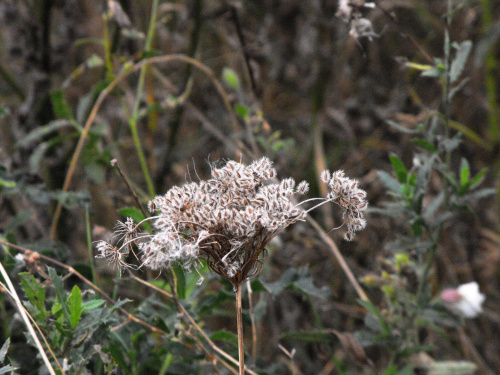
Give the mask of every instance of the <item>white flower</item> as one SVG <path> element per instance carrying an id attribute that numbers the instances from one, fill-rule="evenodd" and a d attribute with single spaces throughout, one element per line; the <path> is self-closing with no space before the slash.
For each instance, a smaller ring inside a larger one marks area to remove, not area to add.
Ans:
<path id="1" fill-rule="evenodd" d="M 442 301 L 453 311 L 467 318 L 474 318 L 482 312 L 482 304 L 485 300 L 485 296 L 479 292 L 479 287 L 477 282 L 472 282 L 458 286 L 457 290 L 453 289 L 444 290 L 441 295 Z"/>

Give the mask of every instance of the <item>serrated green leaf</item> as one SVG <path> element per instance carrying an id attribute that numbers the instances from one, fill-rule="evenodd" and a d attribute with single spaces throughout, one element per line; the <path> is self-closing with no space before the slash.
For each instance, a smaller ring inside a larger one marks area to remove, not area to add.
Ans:
<path id="1" fill-rule="evenodd" d="M 231 69 L 226 67 L 225 69 L 224 67 L 222 74 L 224 82 L 232 89 L 235 90 L 239 89 L 240 85 L 240 82 L 238 76 L 235 71 Z"/>
<path id="2" fill-rule="evenodd" d="M 26 295 L 31 302 L 36 308 L 40 314 L 42 319 L 48 314 L 45 308 L 45 300 L 46 296 L 45 294 L 45 290 L 37 281 L 32 274 L 24 272 L 19 274 L 21 280 L 21 284 Z"/>
<path id="3" fill-rule="evenodd" d="M 62 278 L 59 276 L 53 268 L 49 267 L 48 269 L 48 273 L 51 280 L 56 293 L 57 298 L 62 308 L 65 317 L 69 325 L 71 322 L 69 305 L 66 302 L 64 287 Z"/>
<path id="4" fill-rule="evenodd" d="M 435 153 L 437 152 L 437 150 L 435 146 L 431 143 L 425 140 L 417 139 L 413 139 L 412 142 L 413 143 L 418 146 L 430 152 Z"/>
<path id="5" fill-rule="evenodd" d="M 460 184 L 461 186 L 465 186 L 469 181 L 470 175 L 470 167 L 468 162 L 467 159 L 463 158 L 462 158 L 461 162 L 460 171 Z"/>
<path id="6" fill-rule="evenodd" d="M 78 324 L 80 320 L 83 309 L 82 304 L 82 299 L 81 292 L 78 286 L 76 284 L 72 290 L 68 298 L 68 303 L 69 305 L 71 326 L 74 330 Z"/>
<path id="7" fill-rule="evenodd" d="M 465 66 L 470 53 L 472 49 L 472 43 L 469 39 L 459 44 L 455 43 L 453 45 L 457 51 L 455 57 L 452 62 L 450 70 L 450 82 L 453 83 L 459 78 Z"/>
<path id="8" fill-rule="evenodd" d="M 390 155 L 390 160 L 397 178 L 400 183 L 406 183 L 408 174 L 408 172 L 404 164 L 399 158 L 397 155 L 393 154 Z"/>

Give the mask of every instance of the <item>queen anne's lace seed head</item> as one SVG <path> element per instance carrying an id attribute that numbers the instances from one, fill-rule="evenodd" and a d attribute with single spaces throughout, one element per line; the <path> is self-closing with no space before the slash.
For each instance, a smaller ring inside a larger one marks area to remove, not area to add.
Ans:
<path id="1" fill-rule="evenodd" d="M 306 212 L 292 200 L 295 194 L 305 194 L 310 187 L 304 180 L 297 185 L 294 179 L 288 178 L 276 183 L 265 183 L 277 175 L 270 160 L 264 157 L 246 166 L 235 161 L 229 161 L 221 168 L 212 167 L 210 179 L 173 187 L 162 196 L 155 197 L 148 205 L 150 212 L 156 215 L 148 219 L 153 229 L 152 234 L 138 232 L 139 225 L 129 219 L 124 223 L 118 223 L 115 234 L 121 244 L 115 247 L 103 241 L 97 243 L 98 257 L 107 258 L 113 265 L 126 266 L 124 259 L 131 251 L 134 242 L 140 251 L 142 266 L 157 270 L 165 269 L 176 263 L 181 263 L 187 271 L 201 259 L 206 261 L 210 269 L 228 280 L 235 286 L 259 274 L 262 268 L 261 258 L 266 254 L 265 248 L 273 238 L 286 227 L 306 217 Z M 361 230 L 366 224 L 362 213 L 366 208 L 366 193 L 358 187 L 358 182 L 345 177 L 342 171 L 334 172 L 324 171 L 320 177 L 332 190 L 325 199 L 335 203 L 343 209 L 348 231 L 345 238 L 352 239 L 355 232 Z"/>
<path id="2" fill-rule="evenodd" d="M 158 215 L 152 224 L 156 234 L 139 242 L 143 265 L 155 269 L 168 268 L 172 263 L 195 264 L 196 259 L 205 259 L 211 269 L 236 285 L 251 277 L 256 276 L 261 268 L 260 259 L 264 253 L 265 247 L 277 233 L 292 223 L 305 218 L 305 212 L 294 204 L 291 199 L 295 193 L 305 194 L 309 188 L 307 182 L 301 182 L 295 190 L 296 182 L 291 178 L 283 180 L 279 183 L 262 185 L 277 174 L 268 158 L 262 158 L 246 166 L 235 161 L 229 161 L 221 168 L 212 168 L 211 179 L 172 188 L 164 195 L 155 197 L 147 207 Z"/>
<path id="3" fill-rule="evenodd" d="M 351 241 L 354 237 L 355 232 L 359 231 L 365 228 L 366 224 L 364 217 L 364 212 L 368 206 L 366 199 L 366 192 L 358 187 L 358 181 L 349 179 L 342 170 L 331 173 L 326 170 L 321 173 L 321 179 L 329 186 L 331 190 L 327 195 L 327 199 L 332 201 L 342 208 L 344 219 L 347 225 L 347 231 L 344 237 L 347 241 Z"/>

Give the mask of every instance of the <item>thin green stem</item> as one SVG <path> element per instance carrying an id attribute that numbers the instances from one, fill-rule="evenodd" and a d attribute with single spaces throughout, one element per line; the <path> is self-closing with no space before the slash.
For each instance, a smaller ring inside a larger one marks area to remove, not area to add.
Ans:
<path id="1" fill-rule="evenodd" d="M 106 12 L 103 16 L 103 41 L 105 56 L 106 73 L 106 77 L 107 81 L 112 81 L 114 76 L 113 69 L 111 54 L 111 45 L 109 35 L 109 16 Z"/>
<path id="2" fill-rule="evenodd" d="M 89 212 L 89 208 L 88 204 L 85 208 L 86 233 L 87 244 L 89 256 L 90 267 L 91 269 L 92 281 L 95 285 L 97 277 L 96 276 L 92 246 L 91 234 L 90 221 Z"/>
<path id="3" fill-rule="evenodd" d="M 147 184 L 149 195 L 154 196 L 155 194 L 154 185 L 149 171 L 144 153 L 141 145 L 137 127 L 137 123 L 139 116 L 139 110 L 141 98 L 144 90 L 145 77 L 148 69 L 148 65 L 144 65 L 140 71 L 139 79 L 136 92 L 136 97 L 131 118 L 129 122 L 134 144 L 139 158 L 140 164 Z M 158 5 L 158 0 L 153 0 L 149 25 L 145 46 L 144 48 L 145 52 L 149 52 L 151 48 L 154 36 Z"/>
<path id="4" fill-rule="evenodd" d="M 169 367 L 174 358 L 170 352 L 165 358 L 165 359 L 160 370 L 159 375 L 164 375 L 166 374 Z"/>

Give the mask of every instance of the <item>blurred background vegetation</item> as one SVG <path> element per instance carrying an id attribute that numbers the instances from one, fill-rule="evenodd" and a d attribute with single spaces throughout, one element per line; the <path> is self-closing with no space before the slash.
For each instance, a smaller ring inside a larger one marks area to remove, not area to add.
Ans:
<path id="1" fill-rule="evenodd" d="M 169 1 L 1 0 L 0 5 L 0 232 L 3 240 L 29 248 L 72 267 L 114 298 L 133 300 L 116 308 L 88 305 L 94 297 L 70 269 L 66 291 L 79 284 L 88 310 L 86 317 L 125 327 L 102 335 L 103 352 L 92 346 L 99 342 L 98 329 L 76 328 L 68 317 L 66 341 L 51 337 L 60 359 L 85 346 L 85 332 L 93 332 L 92 344 L 79 354 L 84 373 L 159 373 L 216 373 L 210 362 L 218 359 L 200 349 L 188 355 L 185 349 L 198 345 L 194 337 L 180 338 L 175 305 L 125 273 L 119 280 L 114 269 L 90 256 L 89 243 L 106 237 L 118 219 L 137 214 L 134 199 L 109 161 L 116 158 L 143 202 L 175 185 L 209 176 L 209 161 L 233 159 L 248 162 L 265 154 L 274 161 L 278 174 L 312 182 L 312 196 L 323 194 L 317 171 L 342 169 L 367 191 L 371 208 L 391 199 L 376 171 L 392 171 L 389 155 L 396 154 L 409 169 L 415 162 L 416 145 L 412 137 L 389 126 L 390 121 L 411 131 L 442 109 L 442 85 L 435 78 L 422 75 L 422 69 L 439 68 L 435 58 L 444 58 L 447 0 L 377 0 L 375 8 L 361 8 L 361 13 L 373 24 L 374 38 L 350 36 L 350 25 L 337 15 L 337 0 Z M 484 185 L 498 190 L 451 220 L 442 233 L 430 282 L 435 295 L 444 288 L 476 280 L 487 297 L 485 313 L 459 330 L 443 331 L 431 337 L 433 358 L 472 360 L 483 374 L 500 374 L 500 244 L 499 225 L 500 169 L 499 74 L 500 2 L 493 0 L 456 0 L 449 30 L 451 42 L 473 42 L 461 76 L 468 79 L 449 105 L 451 134 L 462 134 L 462 142 L 450 163 L 458 171 L 462 157 L 467 158 L 472 176 L 487 166 Z M 322 374 L 373 373 L 379 371 L 351 360 L 348 345 L 331 332 L 353 332 L 362 327 L 366 310 L 357 303 L 358 295 L 325 244 L 310 226 L 304 222 L 285 232 L 272 246 L 261 276 L 254 286 L 252 314 L 246 301 L 246 332 L 249 360 L 268 373 Z M 234 309 L 230 286 L 210 277 L 201 288 L 192 285 L 197 278 L 185 277 L 184 303 L 215 342 L 236 357 Z M 397 220 L 371 213 L 367 227 L 353 242 L 342 241 L 342 230 L 330 233 L 357 279 L 382 272 L 388 244 L 402 228 Z M 0 296 L 0 345 L 10 337 L 9 357 L 22 374 L 44 373 L 22 334 L 14 307 L 5 293 Z M 4 246 L 0 258 L 13 279 L 35 288 L 27 276 L 16 276 L 28 267 L 41 283 L 52 280 L 58 297 L 51 312 L 56 319 L 65 290 L 57 288 L 59 277 L 25 256 L 25 266 L 15 261 L 16 250 Z M 326 231 L 341 224 L 341 218 L 327 208 L 313 215 Z M 137 271 L 136 275 L 171 293 L 166 276 Z M 120 307 L 169 334 L 161 335 L 118 314 Z M 365 354 L 381 369 L 388 354 L 382 347 L 370 347 Z M 383 301 L 382 292 L 369 286 L 365 290 L 375 304 Z M 250 315 L 256 317 L 257 345 L 253 353 Z M 438 178 L 429 180 L 429 193 L 443 189 Z M 161 56 L 156 64 L 140 65 L 141 60 Z M 67 301 L 78 299 L 77 292 L 71 292 Z M 52 264 L 61 275 L 69 271 Z"/>

